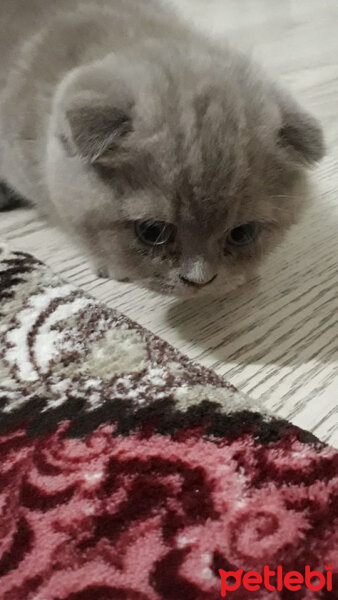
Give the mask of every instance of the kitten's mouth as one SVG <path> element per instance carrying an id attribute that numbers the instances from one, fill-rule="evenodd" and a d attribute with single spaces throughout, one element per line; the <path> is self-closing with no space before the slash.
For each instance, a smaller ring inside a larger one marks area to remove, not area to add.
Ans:
<path id="1" fill-rule="evenodd" d="M 153 281 L 145 286 L 161 294 L 184 299 L 208 296 L 216 298 L 218 297 L 222 297 L 232 292 L 236 289 L 242 286 L 247 280 L 246 276 L 242 275 L 231 281 L 232 286 L 229 281 L 223 280 L 218 278 L 216 282 L 214 281 L 216 278 L 213 278 L 211 285 L 191 286 L 183 284 L 179 280 L 176 284 L 166 283 L 168 282 Z"/>
<path id="2" fill-rule="evenodd" d="M 181 275 L 179 276 L 180 280 L 185 284 L 183 285 L 190 287 L 190 288 L 201 289 L 209 285 L 216 279 L 217 275 L 216 273 L 210 280 L 204 283 L 200 283 L 187 279 Z"/>
<path id="3" fill-rule="evenodd" d="M 212 293 L 213 287 L 209 288 L 206 286 L 197 286 L 177 285 L 177 286 L 169 284 L 160 284 L 151 287 L 156 291 L 164 295 L 182 298 L 190 298 L 198 296 L 206 295 Z"/>

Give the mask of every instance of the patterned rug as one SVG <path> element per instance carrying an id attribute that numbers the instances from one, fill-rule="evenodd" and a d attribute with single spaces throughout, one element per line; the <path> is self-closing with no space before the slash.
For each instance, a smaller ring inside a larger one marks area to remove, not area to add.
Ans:
<path id="1" fill-rule="evenodd" d="M 223 597 L 241 600 L 337 599 L 338 591 L 338 453 L 291 424 L 267 414 L 213 372 L 191 362 L 172 347 L 133 322 L 55 277 L 46 267 L 28 254 L 1 251 L 0 263 L 0 600 L 217 600 Z"/>

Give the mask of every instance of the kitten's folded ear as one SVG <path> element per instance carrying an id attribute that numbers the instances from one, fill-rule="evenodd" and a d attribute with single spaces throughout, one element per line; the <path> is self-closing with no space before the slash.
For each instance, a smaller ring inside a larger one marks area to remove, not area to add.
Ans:
<path id="1" fill-rule="evenodd" d="M 66 137 L 66 146 L 92 164 L 105 164 L 116 150 L 117 151 L 124 137 L 133 130 L 130 109 L 128 106 L 124 109 L 110 105 L 108 101 L 103 98 L 89 94 L 84 94 L 78 96 L 66 110 L 65 115 L 68 126 L 68 134 Z"/>
<path id="2" fill-rule="evenodd" d="M 287 96 L 283 96 L 281 102 L 282 124 L 278 133 L 278 142 L 279 146 L 286 150 L 289 156 L 294 162 L 309 166 L 322 159 L 325 153 L 325 149 L 322 129 L 318 121 L 310 114 L 302 110 L 296 102 Z"/>

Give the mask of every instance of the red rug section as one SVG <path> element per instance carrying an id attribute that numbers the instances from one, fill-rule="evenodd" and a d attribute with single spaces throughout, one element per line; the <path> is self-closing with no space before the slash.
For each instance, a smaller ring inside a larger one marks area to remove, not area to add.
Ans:
<path id="1" fill-rule="evenodd" d="M 277 442 L 260 445 L 248 434 L 228 441 L 204 436 L 197 430 L 180 431 L 173 436 L 136 432 L 125 437 L 114 435 L 113 426 L 102 426 L 84 439 L 72 439 L 67 436 L 68 424 L 62 424 L 57 431 L 42 438 L 28 438 L 24 431 L 16 431 L 1 437 L 0 454 L 0 540 L 0 597 L 4 600 L 159 600 L 218 600 L 221 596 L 218 569 L 263 571 L 265 564 L 273 568 L 280 564 L 287 570 L 304 570 L 305 563 L 325 573 L 325 564 L 338 564 L 338 533 L 331 526 L 337 516 L 338 484 L 338 454 L 325 446 L 304 445 L 291 432 Z M 289 597 L 263 591 L 253 595 L 243 589 L 230 593 L 233 599 Z M 300 591 L 297 598 L 311 598 Z"/>

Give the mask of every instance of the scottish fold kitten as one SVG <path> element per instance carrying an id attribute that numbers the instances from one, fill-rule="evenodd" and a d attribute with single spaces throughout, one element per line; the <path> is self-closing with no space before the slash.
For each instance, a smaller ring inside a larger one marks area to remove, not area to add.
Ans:
<path id="1" fill-rule="evenodd" d="M 223 294 L 242 283 L 254 272 L 262 257 L 279 242 L 290 225 L 296 221 L 306 196 L 306 169 L 324 156 L 322 134 L 317 121 L 301 109 L 287 93 L 282 91 L 245 57 L 197 33 L 170 10 L 156 0 L 113 0 L 88 2 L 33 0 L 23 3 L 16 0 L 2 0 L 0 7 L 1 34 L 0 179 L 10 188 L 33 202 L 48 215 L 57 217 L 60 223 L 82 246 L 100 272 L 117 279 L 128 279 L 165 293 L 188 295 L 205 291 Z"/>

